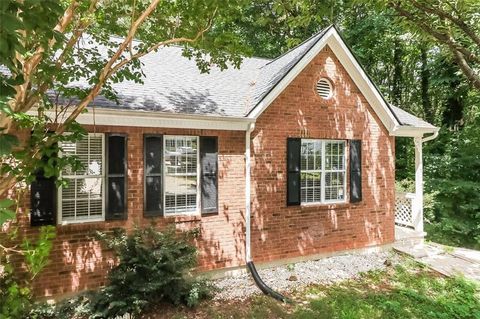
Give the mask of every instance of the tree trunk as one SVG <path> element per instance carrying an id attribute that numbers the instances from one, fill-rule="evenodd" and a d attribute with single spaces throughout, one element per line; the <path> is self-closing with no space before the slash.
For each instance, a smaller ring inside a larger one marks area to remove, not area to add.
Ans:
<path id="1" fill-rule="evenodd" d="M 430 79 L 430 73 L 428 67 L 428 61 L 427 48 L 423 44 L 420 49 L 421 51 L 421 68 L 420 72 L 421 80 L 421 92 L 422 106 L 425 118 L 428 122 L 433 123 L 434 119 L 434 113 L 433 111 L 429 93 Z"/>
<path id="2" fill-rule="evenodd" d="M 401 86 L 402 80 L 402 72 L 403 70 L 402 65 L 402 61 L 403 51 L 401 47 L 401 43 L 397 37 L 394 42 L 393 62 L 394 64 L 392 83 L 391 100 L 394 105 L 401 107 L 402 99 L 402 90 Z"/>

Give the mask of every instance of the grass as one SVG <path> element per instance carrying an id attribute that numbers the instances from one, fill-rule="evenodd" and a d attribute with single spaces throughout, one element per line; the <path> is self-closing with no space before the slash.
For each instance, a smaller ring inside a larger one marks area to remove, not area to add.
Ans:
<path id="1" fill-rule="evenodd" d="M 346 281 L 328 286 L 314 285 L 299 291 L 291 293 L 290 297 L 296 302 L 292 304 L 283 304 L 265 296 L 256 296 L 244 301 L 232 301 L 228 302 L 212 301 L 205 302 L 194 310 L 173 308 L 166 311 L 163 307 L 160 313 L 156 309 L 152 309 L 144 318 L 210 318 L 214 319 L 227 318 L 259 318 L 324 319 L 401 318 L 436 318 L 441 319 L 458 318 L 480 318 L 480 286 L 461 277 L 445 278 L 431 271 L 412 261 L 406 261 L 402 265 L 382 271 L 374 271 L 363 274 L 359 279 Z"/>

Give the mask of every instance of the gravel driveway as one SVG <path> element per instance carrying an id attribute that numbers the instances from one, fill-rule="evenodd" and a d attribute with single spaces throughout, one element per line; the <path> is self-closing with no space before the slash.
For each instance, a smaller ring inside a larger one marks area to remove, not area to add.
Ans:
<path id="1" fill-rule="evenodd" d="M 384 269 L 387 264 L 395 264 L 399 263 L 399 257 L 395 253 L 382 251 L 384 252 L 376 252 L 349 254 L 302 262 L 258 270 L 260 276 L 267 285 L 278 292 L 288 291 L 314 283 L 319 284 L 327 284 L 358 276 L 360 272 L 365 272 L 371 270 Z M 252 295 L 261 293 L 248 273 L 244 273 L 235 276 L 219 279 L 213 282 L 219 291 L 214 298 L 217 300 L 234 299 L 244 299 Z"/>

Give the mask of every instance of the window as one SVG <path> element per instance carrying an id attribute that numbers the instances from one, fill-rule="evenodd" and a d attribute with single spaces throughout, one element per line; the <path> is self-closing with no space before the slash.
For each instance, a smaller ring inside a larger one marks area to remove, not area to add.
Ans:
<path id="1" fill-rule="evenodd" d="M 183 213 L 192 213 L 197 211 L 198 203 L 198 158 L 199 154 L 198 149 L 198 137 L 194 136 L 164 136 L 164 211 L 165 215 L 169 215 Z"/>
<path id="2" fill-rule="evenodd" d="M 70 167 L 66 167 L 62 172 L 62 178 L 67 182 L 67 186 L 60 189 L 58 198 L 60 211 L 60 221 L 66 222 L 103 220 L 105 211 L 103 195 L 105 191 L 104 156 L 104 135 L 90 133 L 83 139 L 75 143 L 62 143 L 63 155 L 76 155 L 83 167 L 74 172 Z"/>
<path id="3" fill-rule="evenodd" d="M 300 178 L 301 192 L 301 203 L 341 202 L 345 200 L 346 186 L 345 161 L 345 141 L 338 141 L 302 139 L 301 144 L 301 174 Z"/>

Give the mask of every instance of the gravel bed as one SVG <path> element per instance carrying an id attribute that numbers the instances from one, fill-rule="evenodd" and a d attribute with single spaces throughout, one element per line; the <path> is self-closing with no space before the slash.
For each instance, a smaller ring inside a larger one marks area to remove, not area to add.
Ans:
<path id="1" fill-rule="evenodd" d="M 311 284 L 329 284 L 351 278 L 357 277 L 360 273 L 372 270 L 385 269 L 387 264 L 398 264 L 400 260 L 399 256 L 391 252 L 376 252 L 349 254 L 336 256 L 315 260 L 302 262 L 258 270 L 260 276 L 266 284 L 276 291 L 285 292 Z M 216 280 L 212 283 L 219 289 L 214 299 L 218 300 L 245 299 L 252 295 L 261 293 L 248 273 L 244 273 L 237 275 Z"/>

